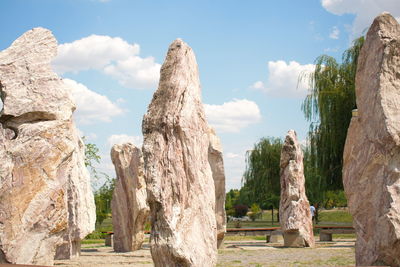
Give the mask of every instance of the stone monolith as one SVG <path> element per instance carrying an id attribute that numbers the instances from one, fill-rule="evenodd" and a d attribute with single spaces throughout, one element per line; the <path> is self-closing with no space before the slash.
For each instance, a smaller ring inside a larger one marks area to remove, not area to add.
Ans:
<path id="1" fill-rule="evenodd" d="M 217 230 L 217 247 L 219 248 L 223 243 L 224 236 L 226 231 L 226 224 L 225 201 L 225 175 L 223 157 L 223 151 L 221 143 L 213 128 L 210 127 L 209 131 L 209 135 L 210 143 L 208 151 L 208 158 L 212 172 L 215 188 L 215 199 L 216 203 L 215 210 L 216 214 Z"/>
<path id="2" fill-rule="evenodd" d="M 359 115 L 353 117 L 349 127 L 344 151 L 343 174 L 343 181 L 350 211 L 353 217 L 353 225 L 356 231 L 357 238 L 356 245 L 356 265 L 381 265 L 400 266 L 400 131 L 400 27 L 397 21 L 388 13 L 383 13 L 375 19 L 368 32 L 359 56 L 356 77 L 356 101 Z"/>
<path id="3" fill-rule="evenodd" d="M 281 191 L 279 213 L 280 224 L 284 235 L 284 242 L 285 246 L 294 247 L 314 247 L 315 242 L 314 240 L 312 220 L 309 202 L 305 193 L 305 181 L 303 165 L 303 153 L 301 147 L 298 142 L 296 132 L 293 130 L 289 130 L 281 151 L 280 168 L 280 175 Z"/>
<path id="4" fill-rule="evenodd" d="M 215 193 L 213 177 L 208 158 L 209 139 L 208 135 L 209 127 L 206 121 L 203 105 L 201 101 L 201 93 L 198 69 L 194 53 L 190 47 L 178 38 L 170 46 L 164 63 L 162 67 L 159 85 L 144 117 L 142 127 L 144 138 L 143 150 L 148 198 L 151 211 L 152 230 L 151 235 L 151 252 L 155 266 L 215 266 L 217 253 L 217 239 L 215 209 Z"/>
<path id="5" fill-rule="evenodd" d="M 68 88 L 60 78 L 51 70 L 50 63 L 57 53 L 57 43 L 50 31 L 42 28 L 36 28 L 27 32 L 16 40 L 10 47 L 0 53 L 0 90 L 3 107 L 0 114 L 0 241 L 0 263 L 38 264 L 49 265 L 53 263 L 57 247 L 62 246 L 69 242 L 70 247 L 76 247 L 79 240 L 95 229 L 95 209 L 93 196 L 90 186 L 89 174 L 84 165 L 84 145 L 80 139 L 72 119 L 72 114 L 75 108 Z"/>
<path id="6" fill-rule="evenodd" d="M 117 144 L 112 147 L 111 152 L 111 158 L 114 165 L 117 177 L 111 204 L 113 229 L 114 234 L 113 237 L 114 250 L 117 252 L 126 252 L 140 249 L 144 240 L 144 231 L 145 223 L 150 211 L 147 202 L 147 196 L 146 187 L 143 169 L 143 160 L 141 150 L 129 142 L 124 144 Z"/>

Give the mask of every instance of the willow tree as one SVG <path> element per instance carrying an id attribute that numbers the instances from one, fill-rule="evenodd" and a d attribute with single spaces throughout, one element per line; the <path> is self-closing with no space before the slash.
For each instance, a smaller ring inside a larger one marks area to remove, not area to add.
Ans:
<path id="1" fill-rule="evenodd" d="M 364 41 L 363 36 L 354 41 L 352 47 L 344 52 L 342 58 L 342 63 L 338 63 L 335 58 L 325 55 L 320 56 L 316 59 L 314 72 L 310 74 L 301 76 L 301 79 L 308 79 L 309 83 L 309 93 L 303 103 L 302 109 L 306 118 L 310 123 L 308 136 L 310 144 L 308 159 L 309 166 L 313 172 L 313 179 L 318 179 L 313 183 L 324 186 L 320 190 L 325 189 L 334 190 L 343 189 L 342 178 L 342 163 L 343 151 L 348 128 L 351 118 L 353 109 L 356 108 L 355 95 L 355 78 L 358 56 Z"/>
<path id="2" fill-rule="evenodd" d="M 243 185 L 241 192 L 242 195 L 242 189 L 246 192 L 249 204 L 256 203 L 264 208 L 269 208 L 271 205 L 277 208 L 279 204 L 280 188 L 280 157 L 282 146 L 282 140 L 278 138 L 262 138 L 259 142 L 255 144 L 253 150 L 249 151 L 246 156 L 246 169 L 243 178 Z"/>

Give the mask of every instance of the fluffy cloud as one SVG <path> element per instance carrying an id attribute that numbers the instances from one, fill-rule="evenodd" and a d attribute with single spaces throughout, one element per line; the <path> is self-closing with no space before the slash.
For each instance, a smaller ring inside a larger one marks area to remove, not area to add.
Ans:
<path id="1" fill-rule="evenodd" d="M 336 15 L 350 14 L 354 14 L 356 16 L 352 26 L 352 37 L 358 37 L 368 27 L 369 27 L 375 17 L 381 13 L 385 11 L 389 12 L 395 17 L 399 18 L 400 14 L 400 7 L 399 0 L 332 0 L 321 0 L 322 5 L 327 11 Z"/>
<path id="2" fill-rule="evenodd" d="M 128 88 L 155 88 L 157 85 L 159 79 L 160 65 L 154 62 L 154 58 L 150 57 L 146 58 L 142 58 L 137 56 L 131 56 L 126 59 L 117 61 L 116 64 L 110 64 L 104 68 L 104 73 L 111 76 L 115 79 L 118 80 L 121 85 Z"/>
<path id="3" fill-rule="evenodd" d="M 74 114 L 78 122 L 82 124 L 90 124 L 99 121 L 107 122 L 111 122 L 112 117 L 120 115 L 125 112 L 116 104 L 111 101 L 105 96 L 92 91 L 82 84 L 70 79 L 63 79 L 64 83 L 72 90 L 72 94 L 74 98 L 77 108 Z"/>
<path id="4" fill-rule="evenodd" d="M 308 84 L 306 79 L 298 79 L 302 75 L 306 75 L 314 71 L 315 67 L 313 64 L 302 65 L 295 61 L 290 61 L 288 65 L 285 61 L 280 60 L 278 61 L 268 61 L 268 74 L 269 72 L 268 80 L 266 84 L 260 81 L 255 82 L 251 87 L 252 89 L 264 91 L 269 95 L 277 97 L 304 97 L 307 93 Z"/>
<path id="5" fill-rule="evenodd" d="M 329 34 L 329 38 L 334 39 L 339 39 L 340 30 L 339 30 L 335 25 L 332 29 L 331 33 Z"/>
<path id="6" fill-rule="evenodd" d="M 114 145 L 115 144 L 121 144 L 129 142 L 133 144 L 138 147 L 141 147 L 143 142 L 143 137 L 141 136 L 131 136 L 124 134 L 117 134 L 115 135 L 111 135 L 107 140 L 107 142 L 110 147 Z"/>
<path id="7" fill-rule="evenodd" d="M 76 41 L 75 42 L 62 44 L 58 46 L 58 54 L 52 63 L 53 67 L 57 73 L 61 74 L 69 72 L 76 72 L 92 69 L 101 71 L 117 80 L 122 86 L 137 89 L 141 89 L 156 88 L 159 78 L 159 72 L 161 65 L 155 62 L 153 57 L 143 58 L 139 56 L 140 48 L 139 44 L 130 44 L 124 40 L 118 37 L 103 36 L 97 35 L 91 35 Z"/>
<path id="8" fill-rule="evenodd" d="M 251 124 L 259 122 L 261 118 L 261 114 L 259 108 L 255 102 L 244 99 L 241 100 L 235 99 L 233 101 L 224 103 L 221 105 L 212 105 L 204 104 L 206 116 L 210 124 L 216 129 L 221 132 L 237 132 Z"/>

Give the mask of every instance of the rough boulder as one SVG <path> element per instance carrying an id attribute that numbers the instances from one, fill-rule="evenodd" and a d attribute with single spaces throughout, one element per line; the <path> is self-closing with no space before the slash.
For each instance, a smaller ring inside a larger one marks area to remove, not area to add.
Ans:
<path id="1" fill-rule="evenodd" d="M 57 43 L 50 31 L 42 28 L 36 28 L 27 32 L 19 38 L 7 49 L 0 52 L 0 90 L 3 107 L 0 116 L 0 263 L 39 264 L 48 265 L 53 263 L 57 247 L 68 246 L 66 253 L 72 253 L 76 249 L 79 254 L 79 241 L 94 229 L 95 219 L 95 206 L 88 173 L 84 164 L 84 144 L 80 139 L 72 119 L 72 114 L 75 108 L 68 89 L 61 79 L 51 70 L 50 63 L 57 52 Z"/>
<path id="2" fill-rule="evenodd" d="M 112 218 L 114 237 L 114 250 L 117 252 L 126 252 L 140 249 L 144 240 L 144 229 L 145 223 L 150 211 L 147 202 L 147 196 L 146 187 L 143 170 L 143 161 L 141 149 L 140 149 L 129 143 L 119 145 L 114 145 L 111 150 L 111 158 L 116 171 L 117 177 L 111 204 L 112 212 Z"/>
<path id="3" fill-rule="evenodd" d="M 224 236 L 226 231 L 226 224 L 225 201 L 225 177 L 223 157 L 223 151 L 222 146 L 220 140 L 213 129 L 210 127 L 209 133 L 210 143 L 208 151 L 208 157 L 214 181 L 215 187 L 215 198 L 216 204 L 215 208 L 217 224 L 217 247 L 219 248 L 223 243 Z"/>
<path id="4" fill-rule="evenodd" d="M 194 53 L 190 47 L 178 38 L 171 44 L 161 71 L 159 86 L 144 117 L 142 127 L 144 138 L 143 150 L 148 198 L 151 211 L 152 228 L 151 235 L 151 252 L 155 266 L 215 266 L 217 253 L 217 239 L 215 209 L 215 186 L 208 158 L 209 136 L 208 138 L 209 127 L 206 121 L 203 105 L 201 101 L 201 93 L 198 69 Z"/>
<path id="5" fill-rule="evenodd" d="M 309 202 L 305 193 L 305 180 L 303 166 L 303 152 L 298 142 L 296 132 L 292 130 L 290 130 L 287 135 L 281 152 L 280 167 L 280 175 L 281 191 L 279 213 L 281 228 L 284 234 L 284 242 L 285 246 L 294 247 L 314 247 L 315 243 L 314 238 L 312 220 Z"/>
<path id="6" fill-rule="evenodd" d="M 356 99 L 358 111 L 358 116 L 353 117 L 349 127 L 344 151 L 343 168 L 343 181 L 350 211 L 353 217 L 353 224 L 357 234 L 356 249 L 356 265 L 381 265 L 400 266 L 400 144 L 400 25 L 389 13 L 383 13 L 375 19 L 368 32 L 359 56 L 356 77 Z"/>

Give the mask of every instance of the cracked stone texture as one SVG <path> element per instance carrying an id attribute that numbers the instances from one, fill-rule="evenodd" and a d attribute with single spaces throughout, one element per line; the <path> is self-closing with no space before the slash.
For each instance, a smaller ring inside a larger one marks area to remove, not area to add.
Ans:
<path id="1" fill-rule="evenodd" d="M 141 150 L 130 143 L 114 145 L 111 150 L 111 158 L 116 171 L 117 177 L 111 204 L 112 214 L 114 250 L 117 252 L 125 252 L 139 250 L 144 242 L 144 227 L 150 211 L 147 201 L 147 196 L 146 187 L 143 169 L 143 160 Z"/>
<path id="2" fill-rule="evenodd" d="M 217 224 L 217 247 L 219 248 L 223 245 L 223 241 L 226 230 L 226 223 L 225 200 L 225 177 L 223 157 L 223 151 L 221 143 L 219 138 L 211 126 L 209 130 L 209 135 L 210 143 L 208 151 L 208 157 L 214 181 L 215 187 L 215 198 L 216 204 L 215 208 Z"/>
<path id="3" fill-rule="evenodd" d="M 349 209 L 353 217 L 353 224 L 357 234 L 356 251 L 356 265 L 381 265 L 400 266 L 400 144 L 400 47 L 400 25 L 389 13 L 383 13 L 374 20 L 367 34 L 366 39 L 359 56 L 356 77 L 356 99 L 358 110 L 358 117 L 353 117 L 349 127 L 344 151 L 343 174 L 344 187 L 348 201 Z"/>
<path id="4" fill-rule="evenodd" d="M 295 233 L 297 236 L 296 246 L 314 247 L 315 244 L 313 232 L 313 228 L 309 202 L 305 193 L 305 181 L 303 163 L 303 153 L 301 147 L 298 142 L 297 136 L 295 130 L 289 130 L 282 148 L 280 163 L 280 175 L 281 191 L 279 213 L 281 227 L 285 238 L 285 243 L 287 242 L 286 238 L 291 236 L 291 233 Z"/>
<path id="5" fill-rule="evenodd" d="M 144 157 L 146 182 L 152 222 L 151 241 L 151 252 L 155 266 L 215 266 L 217 254 L 217 240 L 215 206 L 215 188 L 211 168 L 208 160 L 209 130 L 201 100 L 201 93 L 198 69 L 194 53 L 190 47 L 178 38 L 170 46 L 164 63 L 162 67 L 159 85 L 144 117 L 142 127 L 144 138 L 143 151 Z"/>
<path id="6" fill-rule="evenodd" d="M 0 52 L 0 90 L 3 107 L 0 116 L 0 263 L 39 264 L 48 265 L 53 263 L 57 247 L 68 243 L 70 247 L 93 230 L 95 222 L 95 206 L 88 173 L 84 165 L 84 145 L 80 139 L 72 119 L 72 114 L 75 108 L 68 89 L 61 79 L 51 70 L 50 61 L 55 57 L 57 50 L 57 42 L 49 30 L 41 28 L 35 28 L 22 35 L 8 48 Z"/>

